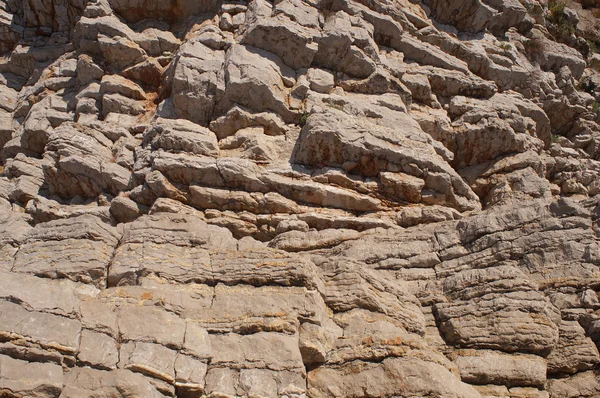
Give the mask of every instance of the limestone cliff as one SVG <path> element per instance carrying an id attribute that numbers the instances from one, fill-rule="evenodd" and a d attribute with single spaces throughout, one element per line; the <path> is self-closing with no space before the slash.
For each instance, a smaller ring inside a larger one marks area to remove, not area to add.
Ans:
<path id="1" fill-rule="evenodd" d="M 122 398 L 127 397 L 332 397 L 557 398 L 600 397 L 600 113 L 600 37 L 593 5 L 523 0 L 0 0 L 0 397 Z"/>

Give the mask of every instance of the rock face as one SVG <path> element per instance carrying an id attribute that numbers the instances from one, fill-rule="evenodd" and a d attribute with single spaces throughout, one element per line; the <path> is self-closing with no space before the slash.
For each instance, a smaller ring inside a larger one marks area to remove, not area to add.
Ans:
<path id="1" fill-rule="evenodd" d="M 396 1 L 339 0 L 159 1 L 125 0 L 0 0 L 0 397 L 297 397 L 591 398 L 600 396 L 600 120 L 600 61 L 588 43 L 594 38 L 585 9 L 551 6 L 538 0 Z"/>

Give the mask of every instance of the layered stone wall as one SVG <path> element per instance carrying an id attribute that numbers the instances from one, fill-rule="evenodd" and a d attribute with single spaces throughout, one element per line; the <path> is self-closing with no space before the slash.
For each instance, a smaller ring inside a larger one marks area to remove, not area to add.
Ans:
<path id="1" fill-rule="evenodd" d="M 600 148 L 598 56 L 588 50 L 576 11 L 561 9 L 573 29 L 569 38 L 556 35 L 556 10 L 536 1 L 277 0 L 273 1 L 9 0 L 0 2 L 0 397 L 321 397 L 568 398 L 600 396 L 600 352 Z"/>

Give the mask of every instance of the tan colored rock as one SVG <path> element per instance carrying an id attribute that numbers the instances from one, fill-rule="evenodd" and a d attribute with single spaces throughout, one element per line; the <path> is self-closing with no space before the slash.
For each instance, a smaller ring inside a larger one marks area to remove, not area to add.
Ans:
<path id="1" fill-rule="evenodd" d="M 11 0 L 0 3 L 0 395 L 31 397 L 413 397 L 534 398 L 599 396 L 597 344 L 600 340 L 599 255 L 600 132 L 596 112 L 600 81 L 593 55 L 588 64 L 583 59 L 595 37 L 591 11 L 572 3 L 565 11 L 530 0 L 374 1 L 359 0 L 195 1 L 99 0 L 92 2 L 56 0 Z"/>
<path id="2" fill-rule="evenodd" d="M 10 113 L 0 109 L 0 125 L 3 127 L 0 127 L 0 150 L 8 142 L 12 139 L 13 132 L 14 130 L 12 126 L 13 122 Z"/>
<path id="3" fill-rule="evenodd" d="M 88 215 L 84 215 L 69 219 L 57 220 L 39 224 L 33 229 L 16 257 L 13 270 L 17 272 L 49 277 L 55 279 L 64 278 L 102 286 L 106 281 L 108 266 L 112 256 L 112 252 L 118 241 L 119 235 L 115 228 L 101 222 L 98 218 Z M 50 255 L 51 260 L 47 261 Z"/>
<path id="4" fill-rule="evenodd" d="M 190 187 L 189 203 L 197 208 L 206 209 L 233 210 L 240 211 L 244 210 L 259 214 L 270 213 L 294 213 L 299 212 L 298 204 L 274 192 L 266 193 L 250 193 L 242 191 L 238 191 L 204 187 L 194 185 Z"/>
<path id="5" fill-rule="evenodd" d="M 317 43 L 319 35 L 318 31 L 310 27 L 299 25 L 292 13 L 291 18 L 283 13 L 270 18 L 258 17 L 250 16 L 247 29 L 242 39 L 242 43 L 266 50 L 280 57 L 286 65 L 294 69 L 304 68 L 309 67 L 314 57 L 317 50 Z M 279 38 L 283 39 L 287 45 L 283 45 L 283 42 Z M 290 51 L 290 47 L 295 49 L 295 51 Z"/>
<path id="6" fill-rule="evenodd" d="M 229 156 L 237 155 L 242 158 L 250 159 L 260 164 L 266 164 L 276 162 L 279 157 L 279 149 L 284 143 L 284 137 L 270 137 L 264 134 L 264 129 L 261 127 L 245 128 L 238 131 L 232 136 L 226 138 L 220 141 L 219 146 L 224 156 L 231 155 Z"/>
<path id="7" fill-rule="evenodd" d="M 333 89 L 335 82 L 333 74 L 329 72 L 322 69 L 312 68 L 307 71 L 307 77 L 310 83 L 310 88 L 315 91 L 322 93 L 327 94 Z"/>
<path id="8" fill-rule="evenodd" d="M 131 22 L 136 22 L 144 19 L 153 18 L 155 19 L 163 17 L 167 19 L 174 19 L 179 18 L 185 15 L 200 14 L 215 10 L 217 5 L 215 1 L 210 1 L 205 3 L 199 4 L 192 1 L 176 2 L 166 2 L 163 4 L 153 4 L 149 5 L 141 0 L 134 0 L 123 2 L 113 0 L 109 0 L 110 6 L 127 20 Z"/>
<path id="9" fill-rule="evenodd" d="M 561 43 L 553 43 L 544 39 L 540 45 L 544 48 L 543 49 L 540 54 L 540 66 L 545 70 L 556 72 L 563 66 L 567 66 L 575 78 L 579 79 L 583 73 L 585 66 L 585 62 L 582 58 L 580 53 L 573 49 Z"/>
<path id="10" fill-rule="evenodd" d="M 110 209 L 111 213 L 118 221 L 123 222 L 127 222 L 135 220 L 140 214 L 140 210 L 138 205 L 132 200 L 124 196 L 119 196 L 111 202 Z"/>
<path id="11" fill-rule="evenodd" d="M 142 217 L 128 228 L 112 261 L 109 284 L 131 284 L 137 277 L 152 274 L 180 282 L 189 281 L 196 281 L 213 285 L 219 282 L 229 284 L 244 282 L 253 285 L 274 284 L 287 286 L 292 285 L 314 286 L 317 282 L 314 267 L 312 263 L 273 249 L 259 249 L 248 251 L 238 251 L 236 243 L 229 231 L 215 226 L 209 226 L 202 220 L 189 217 L 174 216 L 164 213 L 154 216 Z M 178 231 L 165 241 L 160 232 L 162 228 L 169 228 L 174 219 L 181 221 Z M 178 262 L 173 262 L 173 258 L 178 258 Z M 141 252 L 145 253 L 140 257 Z"/>
<path id="12" fill-rule="evenodd" d="M 348 396 L 353 397 L 361 396 L 366 388 L 371 396 L 384 396 L 392 394 L 419 395 L 435 394 L 450 397 L 480 397 L 479 393 L 471 387 L 462 383 L 451 373 L 441 366 L 416 359 L 390 358 L 379 364 L 359 362 L 342 366 L 338 368 L 320 368 L 309 374 L 309 393 L 316 397 L 331 397 L 339 395 L 344 391 L 355 391 Z"/>
<path id="13" fill-rule="evenodd" d="M 428 190 L 432 199 L 462 210 L 478 207 L 478 203 L 474 203 L 474 195 L 443 159 L 425 145 L 431 138 L 414 125 L 402 130 L 379 127 L 359 119 L 350 118 L 341 111 L 329 111 L 311 115 L 300 137 L 300 146 L 295 155 L 296 162 L 314 167 L 332 166 L 343 167 L 349 163 L 353 163 L 353 172 L 370 177 L 385 171 L 402 171 L 424 180 L 424 188 Z M 422 172 L 423 168 L 428 168 L 428 175 Z M 416 147 L 423 148 L 417 151 Z M 340 125 L 344 126 L 341 130 Z"/>
<path id="14" fill-rule="evenodd" d="M 516 95 L 496 94 L 490 103 L 494 110 L 482 111 L 481 103 L 462 97 L 454 97 L 449 108 L 450 115 L 456 119 L 453 123 L 456 134 L 455 138 L 457 166 L 462 167 L 474 164 L 510 153 L 524 152 L 530 150 L 539 151 L 543 145 L 548 145 L 550 138 L 550 124 L 548 118 L 540 108 Z M 521 117 L 505 118 L 506 112 L 513 114 L 521 114 Z"/>
<path id="15" fill-rule="evenodd" d="M 193 154 L 211 156 L 216 157 L 219 152 L 217 141 L 213 133 L 204 127 L 185 120 L 180 120 L 158 119 L 153 125 L 151 130 L 147 134 L 150 139 L 153 149 L 162 149 L 175 152 L 181 151 Z"/>
<path id="16" fill-rule="evenodd" d="M 211 131 L 215 132 L 218 138 L 222 139 L 234 134 L 239 130 L 249 127 L 260 126 L 264 126 L 264 133 L 268 135 L 279 135 L 284 134 L 286 130 L 285 123 L 277 113 L 268 112 L 264 112 L 256 114 L 250 112 L 238 106 L 235 106 L 228 111 L 226 115 L 222 116 L 211 122 L 210 127 Z"/>
<path id="17" fill-rule="evenodd" d="M 294 337 L 281 334 L 260 332 L 252 335 L 242 336 L 234 334 L 211 335 L 211 344 L 213 348 L 214 355 L 211 361 L 211 365 L 229 366 L 235 368 L 268 368 L 274 370 L 293 370 L 303 372 L 304 370 L 303 365 L 298 347 Z"/>
<path id="18" fill-rule="evenodd" d="M 78 59 L 77 68 L 77 80 L 80 85 L 85 85 L 95 80 L 100 81 L 103 77 L 104 72 L 100 66 L 96 65 L 91 57 L 83 53 Z"/>
<path id="19" fill-rule="evenodd" d="M 81 335 L 80 350 L 78 354 L 78 359 L 83 362 L 91 365 L 95 367 L 99 367 L 107 369 L 115 369 L 119 359 L 119 353 L 116 341 L 112 338 L 104 334 L 83 330 Z"/>
<path id="20" fill-rule="evenodd" d="M 443 23 L 451 23 L 461 30 L 467 30 L 474 33 L 483 30 L 495 13 L 493 8 L 489 7 L 482 1 L 475 0 L 466 2 L 455 2 L 446 5 L 436 2 L 431 2 L 432 11 L 436 19 Z"/>
<path id="21" fill-rule="evenodd" d="M 134 42 L 126 37 L 111 37 L 101 34 L 98 36 L 98 44 L 99 48 L 107 62 L 115 70 L 122 70 L 130 66 L 143 62 L 145 55 L 145 51 Z"/>
<path id="22" fill-rule="evenodd" d="M 80 305 L 80 301 L 74 293 L 73 285 L 66 281 L 59 283 L 54 283 L 49 280 L 37 278 L 29 275 L 10 272 L 1 272 L 0 287 L 1 297 L 6 300 L 19 302 L 25 309 L 53 313 L 67 317 L 74 317 L 79 311 Z M 28 289 L 33 284 L 38 284 L 44 287 L 39 289 Z"/>
<path id="23" fill-rule="evenodd" d="M 477 352 L 465 351 L 458 355 L 460 356 L 453 362 L 458 366 L 462 381 L 472 384 L 500 384 L 509 387 L 529 386 L 544 387 L 546 380 L 546 362 L 543 358 L 534 356 L 516 355 L 510 355 L 499 352 L 483 351 Z"/>
<path id="24" fill-rule="evenodd" d="M 202 125 L 207 125 L 213 114 L 216 101 L 217 87 L 222 86 L 219 76 L 219 72 L 223 67 L 225 55 L 222 51 L 215 51 L 196 40 L 192 40 L 181 46 L 174 63 L 171 67 L 172 78 L 171 97 L 170 101 L 165 104 L 164 116 L 168 118 L 169 112 L 173 113 L 174 117 L 183 118 Z"/>
<path id="25" fill-rule="evenodd" d="M 593 372 L 581 372 L 570 378 L 556 379 L 549 379 L 548 384 L 548 388 L 552 393 L 553 397 L 567 398 L 582 397 L 586 398 L 596 396 L 600 391 L 600 384 Z"/>
<path id="26" fill-rule="evenodd" d="M 50 191 L 62 197 L 70 198 L 76 195 L 87 197 L 94 197 L 104 190 L 114 193 L 125 190 L 129 185 L 131 172 L 125 168 L 114 163 L 111 151 L 112 143 L 100 132 L 91 128 L 82 128 L 77 125 L 68 125 L 64 124 L 53 134 L 48 144 L 47 151 L 48 163 L 44 164 L 44 175 L 50 186 Z"/>
<path id="27" fill-rule="evenodd" d="M 184 355 L 180 355 L 176 357 L 174 365 L 175 367 L 175 386 L 186 393 L 191 394 L 196 394 L 200 393 L 204 390 L 206 371 L 207 373 L 207 365 L 204 363 L 192 357 Z"/>
<path id="28" fill-rule="evenodd" d="M 600 356 L 597 353 L 597 349 L 591 340 L 586 336 L 583 328 L 576 321 L 563 321 L 559 326 L 559 338 L 557 347 L 553 351 L 548 358 L 548 374 L 573 374 L 590 369 L 600 360 Z"/>
<path id="29" fill-rule="evenodd" d="M 81 326 L 79 321 L 43 312 L 30 312 L 21 306 L 4 300 L 0 305 L 2 308 L 2 334 L 8 337 L 9 340 L 21 340 L 28 345 L 38 345 L 46 349 L 54 349 L 65 354 L 74 354 L 78 351 L 79 345 L 79 335 L 81 331 Z"/>
<path id="30" fill-rule="evenodd" d="M 386 196 L 392 197 L 396 197 L 398 201 L 405 200 L 415 203 L 419 203 L 421 200 L 421 192 L 426 183 L 422 179 L 403 173 L 396 173 L 384 172 L 380 174 L 380 179 L 383 186 L 392 192 Z"/>
<path id="31" fill-rule="evenodd" d="M 260 177 L 262 181 L 284 196 L 297 202 L 303 202 L 321 206 L 362 212 L 378 210 L 382 207 L 381 201 L 373 197 L 357 193 L 351 190 L 339 188 L 325 184 L 316 183 L 308 180 L 292 178 L 272 173 Z"/>
<path id="32" fill-rule="evenodd" d="M 59 395 L 63 386 L 63 373 L 62 369 L 59 365 L 48 363 L 31 363 L 8 357 L 4 355 L 0 355 L 0 388 L 10 394 L 29 395 L 34 395 L 49 397 Z"/>
<path id="33" fill-rule="evenodd" d="M 140 375 L 127 370 L 121 369 L 114 371 L 105 371 L 88 368 L 76 368 L 65 374 L 64 385 L 61 396 L 66 398 L 85 397 L 92 397 L 100 391 L 110 396 L 125 397 L 125 394 L 132 394 L 154 398 L 162 396 L 152 385 L 148 379 Z"/>
<path id="34" fill-rule="evenodd" d="M 490 348 L 495 349 L 502 348 L 506 350 L 539 353 L 547 353 L 549 349 L 558 339 L 558 328 L 552 321 L 553 309 L 540 294 L 534 291 L 518 291 L 504 294 L 491 293 L 484 295 L 479 299 L 436 304 L 435 309 L 437 318 L 441 323 L 439 328 L 447 342 L 463 347 Z M 530 327 L 534 327 L 539 331 L 534 336 L 526 332 Z M 497 306 L 497 299 L 507 304 L 501 308 Z M 483 324 L 496 325 L 493 329 Z"/>
<path id="35" fill-rule="evenodd" d="M 26 212 L 32 216 L 36 223 L 45 222 L 58 219 L 69 218 L 87 214 L 97 217 L 104 222 L 110 223 L 110 207 L 97 205 L 97 203 L 91 203 L 87 205 L 62 205 L 57 201 L 45 199 L 44 197 L 38 195 L 33 199 L 28 202 L 25 208 Z"/>
<path id="36" fill-rule="evenodd" d="M 176 352 L 161 345 L 151 343 L 137 342 L 129 342 L 120 346 L 119 366 L 123 368 L 171 383 L 174 383 L 174 364 L 177 354 Z"/>
<path id="37" fill-rule="evenodd" d="M 101 88 L 101 94 L 104 95 L 108 93 L 117 93 L 130 98 L 138 100 L 142 100 L 146 99 L 146 95 L 144 91 L 140 86 L 133 82 L 118 75 L 106 75 L 102 77 L 100 86 Z"/>
<path id="38" fill-rule="evenodd" d="M 277 113 L 288 123 L 294 120 L 297 116 L 288 108 L 286 82 L 290 83 L 295 73 L 276 56 L 257 48 L 244 45 L 232 45 L 228 51 L 225 65 L 224 67 L 229 78 L 223 95 L 216 108 L 217 114 L 223 114 L 235 105 L 241 105 L 258 112 L 271 111 Z"/>

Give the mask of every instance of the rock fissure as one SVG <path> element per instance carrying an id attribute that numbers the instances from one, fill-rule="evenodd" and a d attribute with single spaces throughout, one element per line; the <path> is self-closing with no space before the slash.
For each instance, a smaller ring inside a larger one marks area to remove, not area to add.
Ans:
<path id="1" fill-rule="evenodd" d="M 245 1 L 135 0 L 66 1 L 14 0 L 0 8 L 0 379 L 0 389 L 11 396 L 68 397 L 114 396 L 173 397 L 213 396 L 306 397 L 590 398 L 600 396 L 598 333 L 600 325 L 600 248 L 598 222 L 600 191 L 600 59 L 590 43 L 598 42 L 595 11 L 572 0 L 548 4 L 535 0 L 468 1 L 256 0 Z"/>

